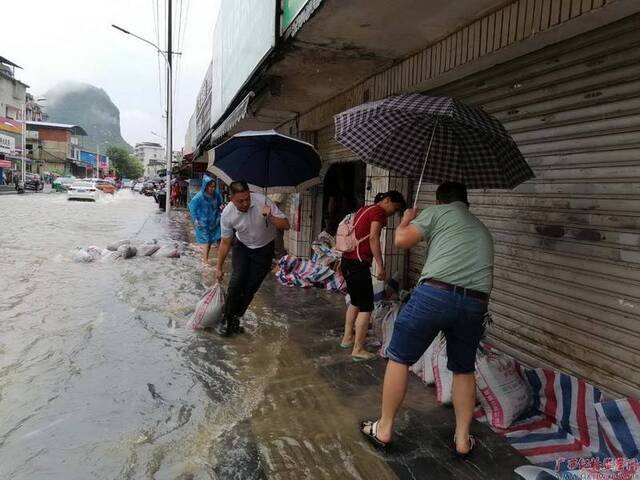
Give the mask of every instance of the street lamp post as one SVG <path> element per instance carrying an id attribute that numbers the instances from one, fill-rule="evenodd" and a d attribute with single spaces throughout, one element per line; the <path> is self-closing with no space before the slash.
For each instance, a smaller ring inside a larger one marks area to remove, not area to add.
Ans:
<path id="1" fill-rule="evenodd" d="M 172 35 L 172 25 L 171 21 L 172 13 L 172 1 L 168 0 L 168 35 L 167 50 L 166 54 L 161 50 L 159 46 L 112 23 L 112 27 L 123 33 L 134 37 L 155 48 L 158 53 L 160 53 L 165 61 L 167 69 L 167 110 L 166 133 L 166 200 L 165 202 L 167 219 L 169 218 L 171 204 L 170 203 L 171 178 L 172 164 L 172 105 L 173 101 L 172 88 L 172 47 L 171 43 Z"/>

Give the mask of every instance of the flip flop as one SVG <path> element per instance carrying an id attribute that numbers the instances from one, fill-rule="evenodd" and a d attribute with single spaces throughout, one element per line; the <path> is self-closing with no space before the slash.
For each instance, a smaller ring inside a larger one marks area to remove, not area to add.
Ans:
<path id="1" fill-rule="evenodd" d="M 370 353 L 366 356 L 356 356 L 352 355 L 351 358 L 352 358 L 352 362 L 357 363 L 367 362 L 377 357 L 376 356 L 376 355 Z"/>
<path id="2" fill-rule="evenodd" d="M 341 343 L 339 344 L 339 348 L 344 349 L 352 349 L 354 344 L 352 343 L 349 344 Z"/>
<path id="3" fill-rule="evenodd" d="M 377 436 L 377 429 L 379 420 L 373 421 L 370 420 L 368 421 L 361 422 L 360 427 L 360 431 L 371 444 L 378 449 L 385 451 L 390 447 L 391 442 L 384 442 L 380 440 Z"/>
<path id="4" fill-rule="evenodd" d="M 459 458 L 464 459 L 468 458 L 471 454 L 475 446 L 476 442 L 475 438 L 471 435 L 470 434 L 468 438 L 469 442 L 469 451 L 466 453 L 462 453 L 457 451 L 456 446 L 456 437 L 454 437 L 453 444 L 456 455 Z"/>

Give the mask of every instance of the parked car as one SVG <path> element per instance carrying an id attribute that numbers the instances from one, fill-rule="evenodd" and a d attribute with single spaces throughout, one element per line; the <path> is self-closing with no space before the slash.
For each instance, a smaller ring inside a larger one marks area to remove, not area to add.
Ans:
<path id="1" fill-rule="evenodd" d="M 82 200 L 95 201 L 103 195 L 104 193 L 98 186 L 96 181 L 86 180 L 74 182 L 67 190 L 67 196 L 68 200 Z"/>
<path id="2" fill-rule="evenodd" d="M 140 191 L 140 193 L 146 196 L 153 196 L 156 189 L 156 185 L 152 182 L 145 182 L 142 187 Z"/>
<path id="3" fill-rule="evenodd" d="M 121 188 L 133 188 L 134 184 L 134 181 L 130 179 L 122 179 L 121 182 Z"/>
<path id="4" fill-rule="evenodd" d="M 25 176 L 24 189 L 27 190 L 40 191 L 44 189 L 44 183 L 38 174 L 26 173 Z"/>
<path id="5" fill-rule="evenodd" d="M 96 183 L 96 187 L 101 190 L 105 193 L 112 194 L 114 194 L 116 190 L 115 184 L 108 180 L 96 180 L 95 183 Z"/>
<path id="6" fill-rule="evenodd" d="M 66 177 L 62 176 L 55 179 L 52 186 L 55 191 L 59 192 L 66 191 L 76 180 L 76 178 L 72 176 Z"/>
<path id="7" fill-rule="evenodd" d="M 143 187 L 143 182 L 135 182 L 132 188 L 133 191 L 140 193 Z"/>

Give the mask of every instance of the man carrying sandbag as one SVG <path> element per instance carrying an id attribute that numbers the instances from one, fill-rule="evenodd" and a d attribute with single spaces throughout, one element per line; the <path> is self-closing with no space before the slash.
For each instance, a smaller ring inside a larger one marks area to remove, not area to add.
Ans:
<path id="1" fill-rule="evenodd" d="M 426 209 L 417 216 L 414 209 L 407 210 L 395 234 L 395 246 L 407 250 L 424 240 L 429 241 L 428 254 L 419 283 L 413 291 L 409 301 L 397 318 L 387 353 L 389 359 L 384 380 L 381 416 L 379 420 L 362 422 L 361 431 L 372 444 L 384 449 L 391 441 L 395 416 L 403 401 L 406 392 L 409 366 L 418 361 L 440 331 L 444 332 L 447 344 L 448 367 L 453 373 L 453 403 L 456 419 L 454 442 L 457 454 L 464 457 L 470 453 L 474 445 L 474 440 L 469 431 L 475 402 L 475 381 L 474 374 L 476 353 L 484 328 L 484 323 L 493 282 L 493 240 L 488 230 L 479 219 L 469 212 L 466 188 L 461 183 L 448 182 L 439 186 L 436 192 L 437 205 Z"/>
<path id="2" fill-rule="evenodd" d="M 231 248 L 235 230 L 235 241 L 232 254 L 232 273 L 228 288 L 225 308 L 223 318 L 217 330 L 222 337 L 244 332 L 239 319 L 244 315 L 254 296 L 271 268 L 274 251 L 274 242 L 278 230 L 284 231 L 290 229 L 288 220 L 272 201 L 260 193 L 250 193 L 248 184 L 244 181 L 234 181 L 229 186 L 231 202 L 223 210 L 221 218 L 221 233 L 222 237 L 217 258 L 216 277 L 220 283 L 224 276 L 224 262 Z"/>

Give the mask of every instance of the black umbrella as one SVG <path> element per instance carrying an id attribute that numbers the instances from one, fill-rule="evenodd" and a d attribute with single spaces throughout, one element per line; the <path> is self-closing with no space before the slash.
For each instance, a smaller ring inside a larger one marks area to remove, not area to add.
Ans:
<path id="1" fill-rule="evenodd" d="M 228 184 L 235 180 L 246 180 L 253 191 L 290 193 L 302 191 L 322 182 L 319 176 L 321 165 L 320 156 L 312 145 L 299 139 L 281 134 L 273 130 L 264 131 L 247 131 L 239 133 L 214 148 L 214 159 L 211 171 Z"/>
<path id="2" fill-rule="evenodd" d="M 450 97 L 433 97 L 415 94 L 392 97 L 358 106 L 335 116 L 336 140 L 353 151 L 365 162 L 408 176 L 420 178 L 418 193 L 423 180 L 435 183 L 450 181 L 463 183 L 469 188 L 503 188 L 510 189 L 535 176 L 514 141 L 499 121 L 480 109 L 468 106 Z"/>

